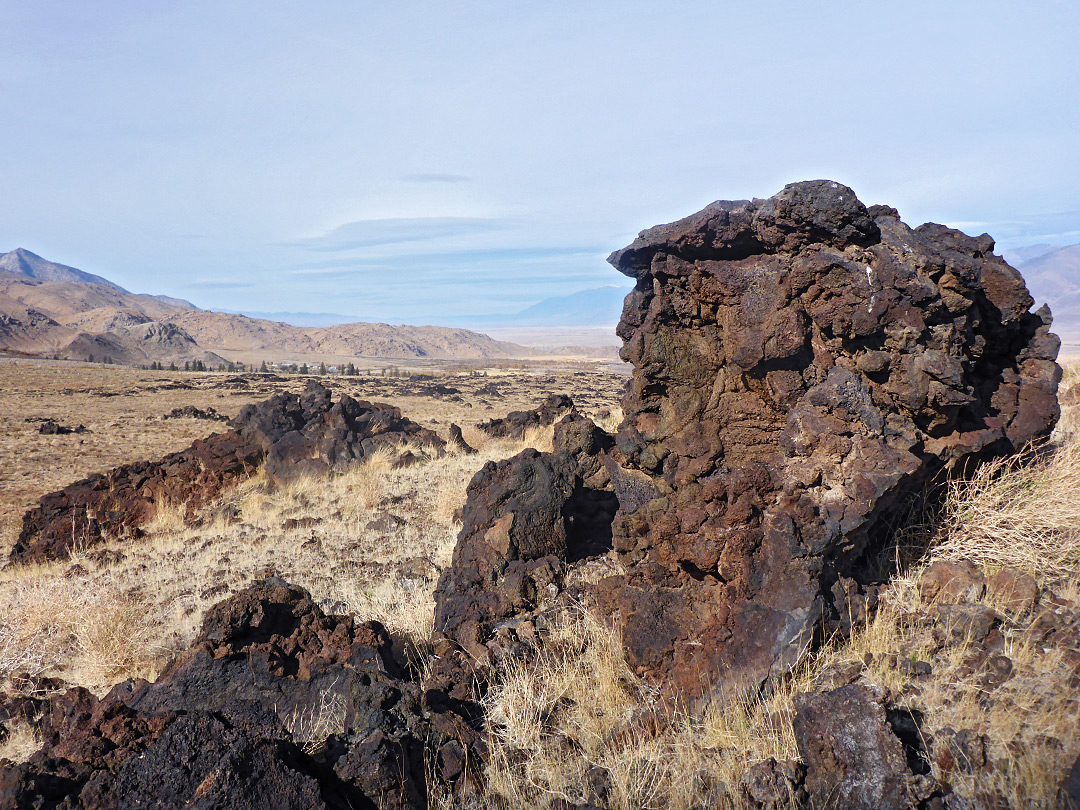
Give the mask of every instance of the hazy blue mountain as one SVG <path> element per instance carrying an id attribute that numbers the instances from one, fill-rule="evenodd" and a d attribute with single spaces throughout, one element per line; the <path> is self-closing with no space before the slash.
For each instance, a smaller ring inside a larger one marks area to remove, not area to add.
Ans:
<path id="1" fill-rule="evenodd" d="M 1040 243 L 1038 244 L 1001 251 L 1002 257 L 1010 264 L 1017 268 L 1021 264 L 1053 251 L 1061 246 Z"/>
<path id="2" fill-rule="evenodd" d="M 17 249 L 0 255 L 0 270 L 48 282 L 73 282 L 105 285 L 120 292 L 127 293 L 125 289 L 102 277 L 68 266 L 52 262 L 22 248 Z"/>
<path id="3" fill-rule="evenodd" d="M 1049 304 L 1058 328 L 1080 329 L 1080 244 L 1061 247 L 1053 247 L 1048 251 L 1036 254 L 1032 259 L 1014 264 L 1021 271 L 1037 305 L 1045 302 Z"/>
<path id="4" fill-rule="evenodd" d="M 545 299 L 512 316 L 514 324 L 522 326 L 595 326 L 616 324 L 621 316 L 624 298 L 628 292 L 626 288 L 614 286 L 607 286 L 580 291 L 572 294 Z"/>
<path id="5" fill-rule="evenodd" d="M 369 322 L 377 319 L 334 313 L 320 313 L 279 311 L 219 310 L 232 314 L 238 314 L 257 319 L 280 322 L 299 327 L 325 327 L 363 322 Z"/>

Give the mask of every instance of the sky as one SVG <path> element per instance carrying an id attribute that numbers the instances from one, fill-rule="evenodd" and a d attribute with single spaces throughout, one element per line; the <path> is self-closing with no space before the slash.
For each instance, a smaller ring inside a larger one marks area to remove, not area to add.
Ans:
<path id="1" fill-rule="evenodd" d="M 18 247 L 108 278 L 133 291 L 183 296 L 201 307 L 251 311 L 331 312 L 396 323 L 440 323 L 463 317 L 516 312 L 544 298 L 627 281 L 604 261 L 644 228 L 691 214 L 714 200 L 767 197 L 796 180 L 827 178 L 850 185 L 865 204 L 893 204 L 910 225 L 932 220 L 997 238 L 999 248 L 1080 242 L 1080 5 L 1073 2 L 664 2 L 354 2 L 0 0 L 0 252 Z"/>

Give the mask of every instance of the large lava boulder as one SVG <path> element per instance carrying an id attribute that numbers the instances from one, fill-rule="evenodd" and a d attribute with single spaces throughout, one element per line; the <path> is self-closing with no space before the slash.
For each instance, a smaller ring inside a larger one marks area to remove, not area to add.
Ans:
<path id="1" fill-rule="evenodd" d="M 446 444 L 433 432 L 403 416 L 399 409 L 391 405 L 356 400 L 343 394 L 335 402 L 330 390 L 317 381 L 310 381 L 302 393 L 282 392 L 263 402 L 247 405 L 230 424 L 232 430 L 195 441 L 190 447 L 155 461 L 141 461 L 86 478 L 47 495 L 24 515 L 22 531 L 9 556 L 13 562 L 39 562 L 63 557 L 73 549 L 95 545 L 106 536 L 137 535 L 162 505 L 182 505 L 191 512 L 211 502 L 262 467 L 271 481 L 281 484 L 303 476 L 324 476 L 362 462 L 380 448 L 395 451 L 407 444 L 426 448 L 430 453 L 440 453 Z M 413 459 L 406 451 L 399 460 Z"/>
<path id="2" fill-rule="evenodd" d="M 1057 420 L 1058 346 L 1046 307 L 1037 311 L 1019 273 L 993 252 L 995 242 L 930 223 L 912 230 L 887 206 L 865 207 L 850 189 L 831 181 L 794 183 L 769 200 L 719 201 L 683 220 L 649 229 L 608 261 L 637 282 L 619 322 L 623 358 L 635 367 L 616 444 L 625 467 L 647 474 L 652 486 L 636 486 L 615 517 L 614 545 L 628 573 L 607 579 L 597 589 L 600 604 L 619 617 L 631 663 L 684 695 L 714 690 L 753 690 L 790 668 L 832 610 L 836 581 L 866 582 L 866 562 L 887 543 L 891 522 L 923 488 L 986 457 L 1007 453 L 1048 434 Z"/>
<path id="3" fill-rule="evenodd" d="M 523 438 L 529 429 L 550 426 L 563 415 L 576 412 L 573 400 L 566 394 L 550 394 L 536 408 L 526 411 L 512 411 L 504 417 L 492 419 L 478 424 L 477 427 L 489 435 L 498 438 Z"/>
<path id="4" fill-rule="evenodd" d="M 554 452 L 544 454 L 530 448 L 509 459 L 487 463 L 470 481 L 463 513 L 463 524 L 450 566 L 442 573 L 435 594 L 435 630 L 439 641 L 449 641 L 466 656 L 455 656 L 449 647 L 440 647 L 442 658 L 431 684 L 465 702 L 469 696 L 456 687 L 473 679 L 472 663 L 486 664 L 507 654 L 519 654 L 522 641 L 531 641 L 531 622 L 523 621 L 561 594 L 566 566 L 611 550 L 611 524 L 619 504 L 606 461 L 614 440 L 583 415 L 569 414 L 554 427 Z"/>
<path id="5" fill-rule="evenodd" d="M 193 647 L 169 664 L 154 683 L 128 681 L 117 685 L 100 701 L 83 688 L 73 689 L 52 699 L 39 729 L 43 747 L 24 764 L 0 763 L 0 808 L 64 807 L 100 810 L 131 807 L 322 808 L 424 808 L 429 777 L 457 782 L 468 777 L 462 764 L 472 755 L 480 736 L 462 718 L 431 702 L 414 678 L 393 658 L 389 636 L 381 625 L 323 613 L 304 590 L 271 578 L 254 585 L 209 610 Z"/>

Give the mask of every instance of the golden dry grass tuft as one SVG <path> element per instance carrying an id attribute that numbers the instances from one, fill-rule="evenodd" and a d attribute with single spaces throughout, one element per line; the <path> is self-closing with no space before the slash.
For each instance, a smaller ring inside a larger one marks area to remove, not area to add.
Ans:
<path id="1" fill-rule="evenodd" d="M 318 703 L 312 706 L 295 708 L 283 722 L 295 742 L 299 742 L 306 754 L 314 755 L 320 750 L 331 735 L 343 733 L 346 729 L 347 704 L 342 694 L 331 691 L 336 684 L 332 684 L 329 688 L 320 693 Z"/>
<path id="2" fill-rule="evenodd" d="M 965 559 L 986 568 L 1010 567 L 1027 572 L 1048 583 L 1057 584 L 1076 576 L 1080 568 L 1080 442 L 1071 441 L 1043 452 L 1032 461 L 1030 452 L 998 459 L 982 465 L 969 480 L 955 482 L 950 488 L 943 521 L 932 551 L 934 558 Z"/>
<path id="3" fill-rule="evenodd" d="M 115 580 L 107 578 L 96 580 L 75 569 L 54 565 L 4 572 L 0 592 L 0 681 L 25 674 L 34 677 L 56 673 L 63 670 L 71 681 L 99 690 L 106 688 L 120 676 L 152 676 L 167 653 L 167 648 L 156 643 L 154 626 L 159 619 L 138 589 L 127 589 Z"/>
<path id="4" fill-rule="evenodd" d="M 487 767 L 487 803 L 498 808 L 543 806 L 555 798 L 578 805 L 589 802 L 590 771 L 606 773 L 607 789 L 604 806 L 620 810 L 655 808 L 743 807 L 747 804 L 738 787 L 751 764 L 770 758 L 789 759 L 797 755 L 791 721 L 791 699 L 801 681 L 796 679 L 768 698 L 746 701 L 714 702 L 695 714 L 666 707 L 651 684 L 639 679 L 628 666 L 616 631 L 588 611 L 575 611 L 554 629 L 536 663 L 509 665 L 485 698 L 489 720 L 490 760 Z"/>

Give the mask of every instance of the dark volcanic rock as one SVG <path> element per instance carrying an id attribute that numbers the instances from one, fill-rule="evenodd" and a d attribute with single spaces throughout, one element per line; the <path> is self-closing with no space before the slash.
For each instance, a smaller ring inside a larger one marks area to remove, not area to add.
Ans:
<path id="1" fill-rule="evenodd" d="M 210 609 L 194 647 L 171 663 L 153 684 L 131 681 L 117 685 L 102 701 L 77 688 L 53 699 L 42 730 L 43 748 L 24 765 L 0 767 L 0 807 L 62 806 L 76 808 L 172 807 L 425 808 L 425 757 L 438 751 L 472 752 L 478 737 L 460 717 L 445 715 L 445 707 L 435 708 L 392 658 L 389 637 L 378 623 L 357 623 L 350 617 L 324 615 L 303 590 L 271 578 Z"/>
<path id="2" fill-rule="evenodd" d="M 467 443 L 463 436 L 460 426 L 456 424 L 451 424 L 449 431 L 450 442 L 458 445 L 465 454 L 470 455 L 478 454 L 478 450 Z"/>
<path id="3" fill-rule="evenodd" d="M 888 207 L 865 208 L 848 188 L 825 180 L 790 185 L 770 200 L 719 202 L 684 220 L 649 230 L 609 259 L 620 271 L 637 279 L 619 326 L 624 358 L 635 365 L 616 446 L 626 468 L 648 478 L 631 480 L 614 525 L 614 545 L 630 572 L 600 584 L 599 604 L 619 617 L 631 662 L 638 671 L 665 681 L 679 693 L 753 689 L 792 666 L 820 621 L 841 612 L 833 602 L 841 576 L 859 586 L 867 582 L 868 561 L 887 541 L 889 522 L 925 487 L 1048 434 L 1057 419 L 1058 339 L 1049 333 L 1049 311 L 1028 312 L 1033 302 L 1018 272 L 992 253 L 994 241 L 931 224 L 911 229 Z"/>
<path id="4" fill-rule="evenodd" d="M 521 438 L 529 428 L 551 425 L 562 416 L 574 410 L 575 406 L 571 398 L 564 394 L 551 394 L 536 408 L 529 411 L 512 411 L 506 417 L 493 419 L 476 426 L 493 437 Z"/>
<path id="5" fill-rule="evenodd" d="M 440 452 L 445 443 L 433 432 L 402 416 L 400 409 L 390 405 L 356 400 L 344 394 L 334 403 L 331 390 L 312 380 L 302 394 L 281 393 L 262 403 L 245 406 L 230 425 L 240 436 L 255 441 L 265 453 L 264 468 L 273 480 L 282 482 L 305 475 L 324 475 L 331 471 L 342 470 L 380 448 L 395 448 L 408 442 Z"/>
<path id="6" fill-rule="evenodd" d="M 1078 757 L 1062 784 L 1061 793 L 1064 806 L 1068 810 L 1080 810 L 1080 757 Z"/>
<path id="7" fill-rule="evenodd" d="M 264 402 L 246 406 L 230 424 L 233 430 L 194 442 L 191 447 L 154 462 L 137 462 L 79 481 L 47 496 L 24 515 L 22 531 L 10 555 L 12 562 L 41 561 L 61 557 L 75 547 L 94 545 L 105 535 L 137 534 L 161 504 L 185 504 L 190 513 L 217 498 L 221 492 L 253 474 L 262 465 L 276 483 L 303 475 L 323 475 L 348 468 L 381 447 L 396 448 L 406 442 L 440 452 L 445 444 L 436 434 L 402 416 L 397 407 L 354 400 L 345 394 L 335 403 L 329 390 L 313 380 L 301 395 L 283 392 Z"/>
<path id="8" fill-rule="evenodd" d="M 555 453 L 541 453 L 531 448 L 507 460 L 487 463 L 469 483 L 461 530 L 451 566 L 443 572 L 436 590 L 435 629 L 459 644 L 472 658 L 486 662 L 493 630 L 500 620 L 525 614 L 559 592 L 566 563 L 605 552 L 611 548 L 611 523 L 618 505 L 603 458 L 613 445 L 612 439 L 585 417 L 576 414 L 566 417 L 555 426 Z"/>
<path id="9" fill-rule="evenodd" d="M 60 435 L 81 434 L 90 433 L 89 429 L 81 424 L 74 427 L 61 424 L 51 419 L 46 419 L 39 427 L 38 432 L 43 435 Z"/>
<path id="10" fill-rule="evenodd" d="M 902 743 L 887 724 L 885 708 L 868 687 L 852 684 L 826 693 L 809 693 L 796 696 L 794 726 L 799 752 L 807 768 L 805 786 L 814 807 L 841 807 L 853 810 L 908 810 L 930 795 L 935 787 L 930 779 L 911 775 Z"/>
<path id="11" fill-rule="evenodd" d="M 181 503 L 194 510 L 214 500 L 222 490 L 228 489 L 251 475 L 262 461 L 262 450 L 256 443 L 232 431 L 196 441 L 186 450 L 171 454 L 156 462 L 143 461 L 122 466 L 103 474 L 96 474 L 43 497 L 38 504 L 25 513 L 21 533 L 10 553 L 12 562 L 38 562 L 65 557 L 73 548 L 95 545 L 108 533 L 115 536 L 139 535 L 139 527 L 151 520 L 160 504 Z"/>
<path id="12" fill-rule="evenodd" d="M 184 418 L 191 418 L 212 421 L 228 421 L 228 417 L 218 412 L 213 408 L 209 407 L 204 410 L 191 405 L 175 408 L 163 416 L 163 419 Z"/>

